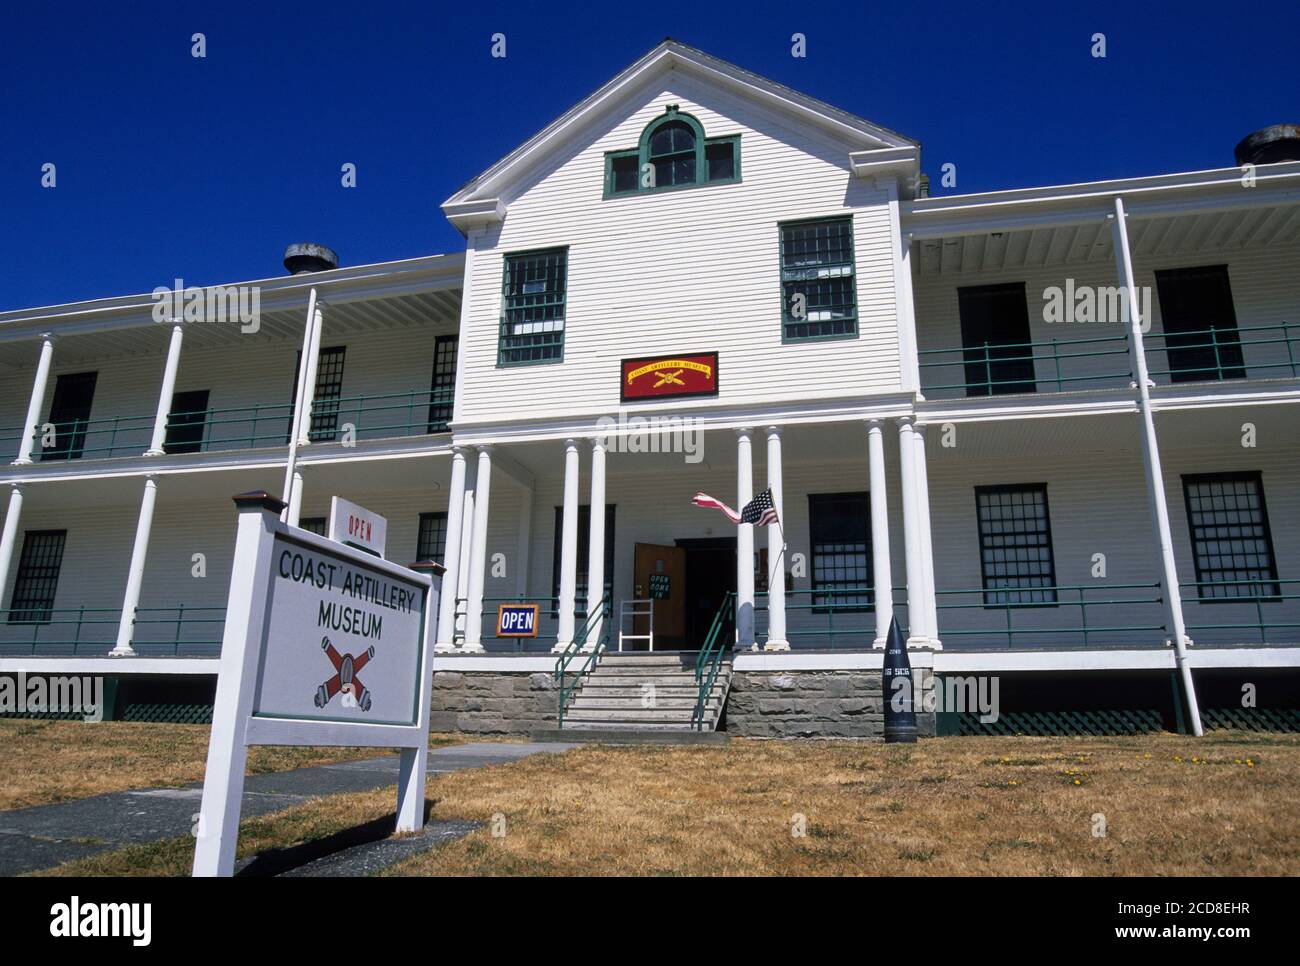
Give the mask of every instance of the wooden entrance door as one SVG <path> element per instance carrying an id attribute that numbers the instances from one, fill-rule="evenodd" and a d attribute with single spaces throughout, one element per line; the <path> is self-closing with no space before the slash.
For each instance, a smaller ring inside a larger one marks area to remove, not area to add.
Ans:
<path id="1" fill-rule="evenodd" d="M 653 600 L 655 648 L 679 648 L 685 645 L 686 595 L 685 581 L 686 563 L 686 551 L 679 547 L 637 543 L 634 549 L 634 598 Z M 644 634 L 648 633 L 647 618 L 636 618 L 633 634 Z"/>

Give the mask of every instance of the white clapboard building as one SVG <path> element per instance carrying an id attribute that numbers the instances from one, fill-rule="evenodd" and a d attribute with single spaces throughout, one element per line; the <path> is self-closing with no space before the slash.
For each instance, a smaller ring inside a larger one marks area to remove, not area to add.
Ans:
<path id="1" fill-rule="evenodd" d="M 916 141 L 670 39 L 453 194 L 442 210 L 465 237 L 465 251 L 375 265 L 335 267 L 300 249 L 291 274 L 161 298 L 151 293 L 0 314 L 0 418 L 7 506 L 0 555 L 0 671 L 108 674 L 119 717 L 202 716 L 211 696 L 230 576 L 237 492 L 283 493 L 298 386 L 304 413 L 287 518 L 322 533 L 335 494 L 387 518 L 386 557 L 445 563 L 433 727 L 481 730 L 696 728 L 750 735 L 876 735 L 881 729 L 881 650 L 892 617 L 902 628 L 927 701 L 922 728 L 943 731 L 1295 725 L 1300 644 L 1300 152 L 1285 126 L 1240 145 L 1248 160 L 1221 169 L 970 195 L 929 196 Z M 691 502 L 701 492 L 737 509 L 769 489 L 781 525 L 753 527 Z M 499 634 L 498 611 L 509 603 L 537 603 L 536 637 Z M 996 678 L 1000 719 L 980 722 L 968 697 Z"/>

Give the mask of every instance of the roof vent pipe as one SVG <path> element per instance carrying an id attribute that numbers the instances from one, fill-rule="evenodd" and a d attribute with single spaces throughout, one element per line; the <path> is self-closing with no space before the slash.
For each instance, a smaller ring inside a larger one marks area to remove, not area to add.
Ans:
<path id="1" fill-rule="evenodd" d="M 1289 161 L 1300 161 L 1300 125 L 1292 124 L 1278 124 L 1253 132 L 1236 145 L 1234 152 L 1237 165 L 1252 164 L 1268 164 Z"/>
<path id="2" fill-rule="evenodd" d="M 288 246 L 285 251 L 283 262 L 286 269 L 293 275 L 305 274 L 336 269 L 338 265 L 338 255 L 331 249 L 325 246 L 313 243 L 296 243 Z"/>

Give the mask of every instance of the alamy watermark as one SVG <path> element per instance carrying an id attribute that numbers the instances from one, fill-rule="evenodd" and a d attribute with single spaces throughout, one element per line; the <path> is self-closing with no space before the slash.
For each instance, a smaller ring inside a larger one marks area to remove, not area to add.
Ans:
<path id="1" fill-rule="evenodd" d="M 996 676 L 976 676 L 945 675 L 933 677 L 934 687 L 922 691 L 919 679 L 903 676 L 891 680 L 891 707 L 897 711 L 907 711 L 910 703 L 912 709 L 928 713 L 952 712 L 959 713 L 978 713 L 980 723 L 987 724 L 995 723 L 1000 718 L 1000 679 Z"/>
<path id="2" fill-rule="evenodd" d="M 1047 323 L 1115 323 L 1131 325 L 1132 321 L 1130 292 L 1126 286 L 1100 286 L 1078 285 L 1073 278 L 1066 278 L 1064 287 L 1054 286 L 1043 289 L 1043 321 Z M 1139 304 L 1140 329 L 1144 334 L 1150 330 L 1152 297 L 1150 286 L 1139 286 L 1136 293 Z"/>
<path id="3" fill-rule="evenodd" d="M 51 675 L 45 674 L 29 677 L 25 671 L 19 671 L 13 676 L 0 677 L 0 714 L 80 714 L 86 722 L 102 722 L 104 715 L 103 676 Z"/>
<path id="4" fill-rule="evenodd" d="M 597 422 L 599 439 L 611 452 L 626 453 L 682 453 L 687 464 L 699 464 L 703 459 L 703 427 L 697 418 L 681 416 L 642 416 L 620 413 L 618 417 L 602 416 Z"/>
<path id="5" fill-rule="evenodd" d="M 255 285 L 210 286 L 206 287 L 186 286 L 181 278 L 176 278 L 172 289 L 161 285 L 151 292 L 155 302 L 152 319 L 161 324 L 181 322 L 238 323 L 243 334 L 254 334 L 260 330 L 260 287 Z"/>

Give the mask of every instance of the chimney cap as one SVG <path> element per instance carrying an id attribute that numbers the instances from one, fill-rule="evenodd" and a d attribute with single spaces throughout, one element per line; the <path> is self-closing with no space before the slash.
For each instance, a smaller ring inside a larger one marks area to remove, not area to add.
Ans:
<path id="1" fill-rule="evenodd" d="M 286 248 L 283 260 L 285 268 L 294 275 L 330 270 L 338 268 L 338 254 L 331 249 L 321 244 L 307 242 L 291 244 Z"/>
<path id="2" fill-rule="evenodd" d="M 1264 164 L 1300 160 L 1300 124 L 1277 124 L 1253 132 L 1239 142 L 1234 149 L 1234 154 L 1237 164 Z"/>

